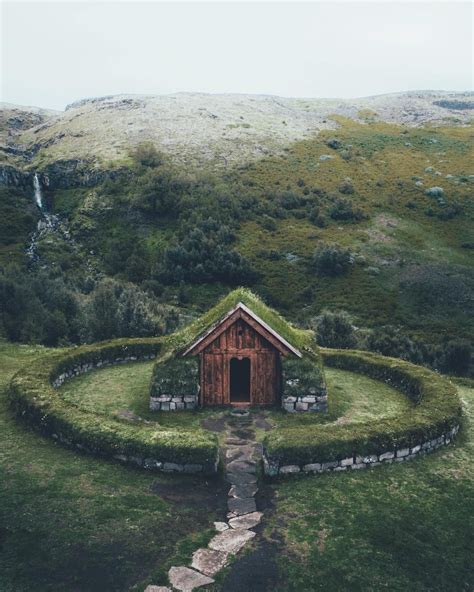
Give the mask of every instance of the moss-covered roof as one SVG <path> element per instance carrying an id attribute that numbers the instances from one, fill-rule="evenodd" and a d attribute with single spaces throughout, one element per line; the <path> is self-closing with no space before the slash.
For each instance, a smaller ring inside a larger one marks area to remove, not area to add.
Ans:
<path id="1" fill-rule="evenodd" d="M 191 345 L 203 334 L 215 325 L 240 303 L 246 306 L 290 344 L 302 352 L 315 353 L 313 335 L 312 331 L 297 329 L 277 312 L 266 304 L 257 296 L 249 290 L 244 288 L 239 288 L 234 290 L 222 299 L 213 307 L 190 324 L 171 336 L 170 337 L 170 345 L 175 352 L 182 352 Z"/>

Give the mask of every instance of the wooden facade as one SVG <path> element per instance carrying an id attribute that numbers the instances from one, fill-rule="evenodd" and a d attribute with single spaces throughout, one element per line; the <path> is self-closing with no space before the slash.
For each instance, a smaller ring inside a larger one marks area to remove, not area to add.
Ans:
<path id="1" fill-rule="evenodd" d="M 244 305 L 240 304 L 187 349 L 183 355 L 200 355 L 200 406 L 230 405 L 239 406 L 257 405 L 265 406 L 278 404 L 281 393 L 281 355 L 302 355 Z"/>

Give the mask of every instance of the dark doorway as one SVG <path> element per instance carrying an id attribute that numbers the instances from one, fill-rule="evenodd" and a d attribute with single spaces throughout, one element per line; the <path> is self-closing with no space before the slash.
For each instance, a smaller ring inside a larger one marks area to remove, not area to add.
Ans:
<path id="1" fill-rule="evenodd" d="M 240 359 L 236 358 L 232 358 L 230 361 L 230 401 L 233 403 L 241 403 L 250 402 L 250 358 L 244 358 Z"/>

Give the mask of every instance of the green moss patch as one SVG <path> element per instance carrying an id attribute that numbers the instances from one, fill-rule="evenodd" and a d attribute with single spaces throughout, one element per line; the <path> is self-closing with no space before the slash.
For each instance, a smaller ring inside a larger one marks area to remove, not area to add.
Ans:
<path id="1" fill-rule="evenodd" d="M 198 394 L 199 380 L 199 368 L 197 359 L 193 357 L 191 358 L 173 358 L 155 365 L 153 373 L 150 392 L 151 396 L 169 395 L 172 396 L 194 396 Z"/>

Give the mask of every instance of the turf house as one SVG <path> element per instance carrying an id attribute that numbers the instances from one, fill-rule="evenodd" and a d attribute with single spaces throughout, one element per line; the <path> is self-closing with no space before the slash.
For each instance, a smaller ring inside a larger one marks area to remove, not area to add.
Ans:
<path id="1" fill-rule="evenodd" d="M 157 360 L 151 386 L 151 409 L 164 411 L 213 406 L 247 407 L 252 406 L 281 406 L 288 411 L 325 411 L 327 407 L 327 397 L 322 370 L 318 355 L 306 331 L 296 330 L 283 318 L 248 291 L 240 289 L 233 292 L 189 327 L 180 345 Z"/>

